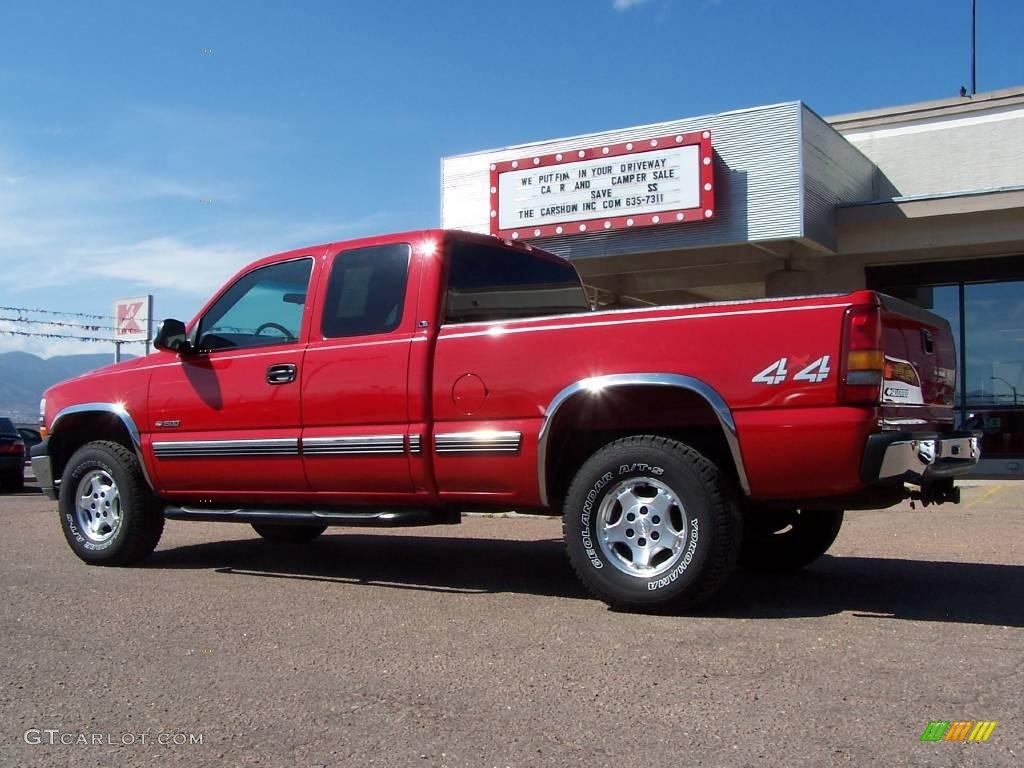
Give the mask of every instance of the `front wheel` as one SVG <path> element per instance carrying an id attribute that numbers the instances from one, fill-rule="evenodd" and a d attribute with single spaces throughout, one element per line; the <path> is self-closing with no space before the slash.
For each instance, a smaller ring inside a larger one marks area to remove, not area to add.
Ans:
<path id="1" fill-rule="evenodd" d="M 719 590 L 735 566 L 740 544 L 741 520 L 728 479 L 705 456 L 681 442 L 654 436 L 635 436 L 615 441 L 596 452 L 579 470 L 567 494 L 562 521 L 569 560 L 580 579 L 595 595 L 616 609 L 665 611 L 686 609 L 708 599 Z"/>
<path id="2" fill-rule="evenodd" d="M 106 441 L 93 441 L 79 448 L 67 463 L 61 481 L 59 501 L 60 520 L 66 540 L 77 556 L 88 564 L 127 565 L 140 561 L 154 550 L 162 534 L 164 519 L 161 505 L 148 486 L 136 456 L 131 450 L 117 443 Z"/>
<path id="3" fill-rule="evenodd" d="M 843 510 L 805 510 L 799 509 L 777 510 L 754 510 L 747 511 L 744 521 L 743 544 L 740 559 L 740 566 L 754 570 L 781 572 L 795 571 L 809 564 L 823 555 L 836 540 L 844 518 Z"/>

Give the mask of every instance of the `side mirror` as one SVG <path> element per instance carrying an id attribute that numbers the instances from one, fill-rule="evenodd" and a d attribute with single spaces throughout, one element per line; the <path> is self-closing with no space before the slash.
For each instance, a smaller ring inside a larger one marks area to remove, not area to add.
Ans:
<path id="1" fill-rule="evenodd" d="M 164 350 L 184 355 L 190 354 L 193 350 L 191 343 L 189 342 L 185 325 L 182 321 L 174 319 L 164 319 L 159 325 L 153 343 L 155 348 Z"/>

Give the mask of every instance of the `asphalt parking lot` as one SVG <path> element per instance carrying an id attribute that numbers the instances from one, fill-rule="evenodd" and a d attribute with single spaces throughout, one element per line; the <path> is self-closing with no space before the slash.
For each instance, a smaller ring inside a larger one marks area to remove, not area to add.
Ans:
<path id="1" fill-rule="evenodd" d="M 369 532 L 335 528 L 310 545 L 269 545 L 244 525 L 168 522 L 162 542 L 144 568 L 110 569 L 85 566 L 65 546 L 51 503 L 34 491 L 0 498 L 0 584 L 3 590 L 0 765 L 589 766 L 819 766 L 840 765 L 1017 766 L 1024 749 L 1024 565 L 1024 486 L 991 482 L 966 487 L 963 505 L 850 514 L 831 555 L 789 577 L 739 574 L 723 597 L 694 616 L 658 617 L 614 613 L 582 592 L 564 559 L 557 519 L 472 517 L 460 526 Z M 920 742 L 930 720 L 993 720 L 998 723 L 987 743 Z"/>

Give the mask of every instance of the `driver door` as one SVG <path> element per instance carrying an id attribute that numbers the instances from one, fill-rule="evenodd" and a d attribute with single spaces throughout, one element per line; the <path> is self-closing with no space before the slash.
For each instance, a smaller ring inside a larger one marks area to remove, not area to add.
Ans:
<path id="1" fill-rule="evenodd" d="M 254 268 L 237 279 L 210 304 L 191 329 L 195 353 L 177 357 L 155 368 L 150 385 L 149 448 L 159 487 L 168 495 L 206 500 L 255 503 L 281 501 L 308 489 L 299 451 L 300 423 L 300 378 L 307 338 L 317 259 L 311 254 Z"/>

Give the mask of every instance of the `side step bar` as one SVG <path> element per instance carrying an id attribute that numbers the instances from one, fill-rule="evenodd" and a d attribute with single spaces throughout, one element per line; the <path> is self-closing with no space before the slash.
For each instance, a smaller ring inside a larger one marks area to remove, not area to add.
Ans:
<path id="1" fill-rule="evenodd" d="M 461 520 L 461 511 L 455 508 L 416 508 L 384 510 L 376 509 L 333 509 L 325 510 L 236 508 L 238 509 L 181 507 L 164 509 L 164 517 L 171 520 L 200 520 L 205 521 L 274 524 L 388 527 L 435 525 L 442 524 L 458 524 Z"/>

